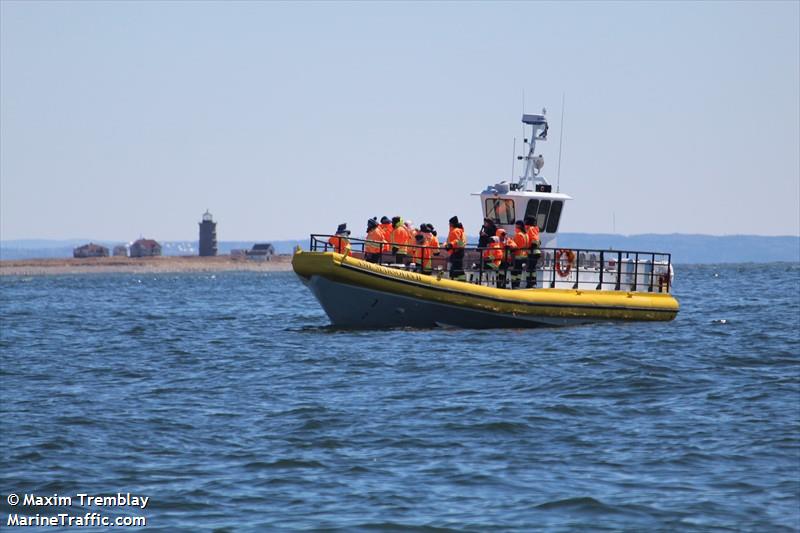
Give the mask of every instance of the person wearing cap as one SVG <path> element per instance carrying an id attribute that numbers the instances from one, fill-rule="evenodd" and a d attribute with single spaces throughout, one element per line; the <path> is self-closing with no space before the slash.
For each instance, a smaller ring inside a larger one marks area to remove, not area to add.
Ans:
<path id="1" fill-rule="evenodd" d="M 384 244 L 386 243 L 380 226 L 375 218 L 367 220 L 367 232 L 364 246 L 365 260 L 374 263 L 380 263 Z"/>
<path id="2" fill-rule="evenodd" d="M 440 249 L 440 244 L 437 237 L 436 232 L 432 224 L 426 223 L 421 226 L 420 230 L 425 234 L 426 240 L 427 245 L 432 248 L 433 254 L 438 256 L 440 254 L 439 247 Z"/>
<path id="3" fill-rule="evenodd" d="M 424 244 L 430 249 L 431 256 L 440 256 L 440 245 L 437 238 L 432 234 L 433 226 L 427 222 L 420 225 L 418 235 L 422 235 Z M 432 258 L 431 266 L 433 264 L 433 257 Z"/>
<path id="4" fill-rule="evenodd" d="M 525 218 L 525 222 L 526 232 L 533 246 L 533 241 L 540 241 L 540 230 L 535 216 L 529 216 Z"/>
<path id="5" fill-rule="evenodd" d="M 394 216 L 392 220 L 393 229 L 391 235 L 390 242 L 391 246 L 391 250 L 395 255 L 396 263 L 403 264 L 408 254 L 408 246 L 410 239 L 409 234 L 400 216 Z"/>
<path id="6" fill-rule="evenodd" d="M 333 250 L 337 253 L 349 256 L 351 253 L 351 246 L 349 238 L 350 232 L 347 228 L 345 223 L 339 225 L 335 235 L 329 238 L 328 243 L 333 246 Z"/>
<path id="7" fill-rule="evenodd" d="M 530 251 L 527 269 L 526 287 L 531 288 L 535 287 L 537 282 L 537 267 L 541 257 L 541 251 L 540 232 L 536 218 L 531 216 L 525 219 L 526 228 L 526 232 L 528 236 L 530 245 Z"/>
<path id="8" fill-rule="evenodd" d="M 441 248 L 441 244 L 438 240 L 438 236 L 437 232 L 433 226 L 429 225 L 430 229 L 430 232 L 432 236 L 432 242 L 435 242 L 437 246 Z M 438 256 L 438 251 L 437 254 Z"/>
<path id="9" fill-rule="evenodd" d="M 386 216 L 382 216 L 380 220 L 380 228 L 384 239 L 386 243 L 383 247 L 383 252 L 390 252 L 391 250 L 390 242 L 393 229 L 392 221 Z"/>
<path id="10" fill-rule="evenodd" d="M 427 275 L 432 273 L 432 249 L 426 245 L 426 236 L 421 232 L 415 236 L 414 241 L 415 246 L 411 247 L 411 252 L 412 260 L 417 271 Z"/>
<path id="11" fill-rule="evenodd" d="M 524 222 L 521 220 L 517 220 L 515 226 L 515 233 L 513 240 L 517 247 L 513 252 L 514 263 L 511 273 L 511 285 L 512 289 L 519 288 L 521 283 L 523 270 L 528 258 L 529 242 Z"/>
<path id="12" fill-rule="evenodd" d="M 464 253 L 464 249 L 466 245 L 466 240 L 464 235 L 463 226 L 459 221 L 457 216 L 454 216 L 449 219 L 449 225 L 450 229 L 445 247 L 449 254 L 450 266 L 449 275 L 451 280 L 466 281 L 466 276 L 463 267 Z"/>

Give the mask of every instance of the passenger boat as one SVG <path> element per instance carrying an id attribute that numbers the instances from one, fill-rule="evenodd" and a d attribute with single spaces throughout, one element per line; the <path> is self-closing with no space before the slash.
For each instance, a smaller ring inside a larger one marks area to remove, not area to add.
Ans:
<path id="1" fill-rule="evenodd" d="M 433 260 L 433 273 L 416 272 L 413 265 L 395 262 L 394 254 L 384 252 L 377 263 L 364 260 L 365 240 L 351 239 L 352 253 L 345 255 L 335 252 L 329 242 L 330 235 L 312 234 L 308 251 L 296 250 L 292 262 L 294 271 L 313 293 L 335 327 L 420 327 L 507 328 L 572 325 L 612 321 L 670 321 L 678 314 L 679 304 L 670 292 L 674 275 L 670 253 L 614 250 L 557 248 L 556 237 L 566 204 L 572 197 L 556 191 L 540 173 L 544 163 L 541 155 L 535 155 L 536 143 L 546 140 L 549 127 L 544 112 L 540 114 L 523 114 L 522 121 L 532 134 L 525 140 L 524 171 L 518 181 L 494 183 L 475 195 L 480 198 L 483 215 L 513 236 L 515 220 L 534 216 L 540 229 L 541 257 L 535 270 L 535 281 L 530 287 L 512 288 L 507 284 L 508 275 L 485 267 L 480 247 L 466 246 L 464 262 L 465 279 L 450 279 L 447 270 L 447 255 L 444 249 Z"/>

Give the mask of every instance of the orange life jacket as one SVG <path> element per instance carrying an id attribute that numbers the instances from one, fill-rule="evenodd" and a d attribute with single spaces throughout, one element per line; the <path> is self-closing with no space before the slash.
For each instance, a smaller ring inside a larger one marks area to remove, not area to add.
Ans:
<path id="1" fill-rule="evenodd" d="M 341 237 L 337 235 L 329 237 L 328 243 L 332 245 L 335 252 L 341 254 L 345 254 L 349 255 L 351 250 L 350 240 L 346 237 Z"/>
<path id="2" fill-rule="evenodd" d="M 517 229 L 515 234 L 513 240 L 517 246 L 517 250 L 514 250 L 513 254 L 515 258 L 528 258 L 528 250 L 530 246 L 529 241 L 528 235 L 523 231 Z"/>
<path id="3" fill-rule="evenodd" d="M 447 242 L 451 247 L 449 251 L 449 255 L 451 255 L 456 251 L 465 247 L 466 243 L 464 238 L 464 234 L 463 229 L 459 228 L 451 228 L 447 240 Z"/>
<path id="4" fill-rule="evenodd" d="M 366 234 L 366 241 L 364 248 L 365 253 L 380 254 L 384 246 L 382 243 L 386 242 L 383 232 L 380 227 L 375 227 Z"/>
<path id="5" fill-rule="evenodd" d="M 492 241 L 487 249 L 483 253 L 484 260 L 492 265 L 496 268 L 499 268 L 503 259 L 504 251 L 504 244 L 500 242 L 496 242 Z"/>
<path id="6" fill-rule="evenodd" d="M 427 246 L 419 246 L 411 249 L 411 253 L 414 263 L 420 266 L 422 270 L 427 271 L 432 270 L 432 249 Z"/>
<path id="7" fill-rule="evenodd" d="M 392 231 L 390 242 L 392 246 L 398 248 L 397 253 L 407 254 L 408 250 L 407 246 L 409 243 L 409 233 L 405 226 L 401 224 Z"/>
<path id="8" fill-rule="evenodd" d="M 529 241 L 530 247 L 540 240 L 540 236 L 539 235 L 540 231 L 538 226 L 527 226 L 526 231 Z"/>
<path id="9" fill-rule="evenodd" d="M 383 251 L 389 252 L 391 248 L 390 244 L 393 227 L 391 223 L 385 223 L 379 225 L 379 229 L 383 236 L 383 240 L 387 243 L 383 247 Z"/>

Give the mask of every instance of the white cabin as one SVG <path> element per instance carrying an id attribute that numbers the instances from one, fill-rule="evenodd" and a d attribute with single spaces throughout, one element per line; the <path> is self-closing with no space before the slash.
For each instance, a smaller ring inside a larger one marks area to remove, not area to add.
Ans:
<path id="1" fill-rule="evenodd" d="M 544 159 L 541 154 L 535 155 L 536 141 L 546 141 L 549 127 L 543 110 L 542 114 L 523 114 L 521 123 L 532 128 L 530 138 L 524 138 L 524 146 L 528 147 L 527 154 L 516 159 L 525 161 L 524 172 L 516 182 L 501 181 L 474 195 L 480 196 L 483 217 L 492 219 L 498 227 L 504 228 L 510 236 L 514 234 L 514 225 L 516 220 L 523 220 L 530 216 L 535 217 L 540 231 L 541 247 L 556 247 L 556 234 L 559 227 L 566 201 L 573 198 L 559 192 L 552 192 L 552 185 L 539 173 L 544 165 Z"/>

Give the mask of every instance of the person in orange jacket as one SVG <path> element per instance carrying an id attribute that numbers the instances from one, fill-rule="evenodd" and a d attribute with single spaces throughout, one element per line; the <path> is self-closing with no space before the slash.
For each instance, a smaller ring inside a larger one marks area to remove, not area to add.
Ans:
<path id="1" fill-rule="evenodd" d="M 504 254 L 503 245 L 500 241 L 499 237 L 493 236 L 488 239 L 488 246 L 483 249 L 482 258 L 483 256 L 484 266 L 487 270 L 496 271 L 500 268 Z"/>
<path id="2" fill-rule="evenodd" d="M 391 245 L 389 244 L 391 240 L 391 236 L 393 229 L 392 223 L 390 219 L 386 216 L 382 216 L 380 220 L 380 228 L 386 243 L 383 247 L 383 252 L 390 253 L 391 251 Z"/>
<path id="3" fill-rule="evenodd" d="M 384 244 L 386 243 L 380 226 L 375 218 L 368 219 L 366 241 L 364 245 L 365 260 L 374 263 L 380 263 Z"/>
<path id="4" fill-rule="evenodd" d="M 422 223 L 419 227 L 418 235 L 422 235 L 424 245 L 429 248 L 432 256 L 439 256 L 441 251 L 439 249 L 440 245 L 437 238 L 432 233 L 433 225 L 426 223 Z M 433 267 L 433 257 L 432 258 L 431 264 Z"/>
<path id="5" fill-rule="evenodd" d="M 506 230 L 502 228 L 497 228 L 496 235 L 503 246 L 503 255 L 498 276 L 498 287 L 505 288 L 509 266 L 513 264 L 513 252 L 517 249 L 517 245 L 514 240 L 508 237 Z"/>
<path id="6" fill-rule="evenodd" d="M 347 228 L 345 223 L 339 225 L 335 235 L 329 238 L 328 243 L 333 246 L 333 250 L 337 253 L 349 256 L 351 253 L 351 246 L 349 236 L 351 232 Z"/>
<path id="7" fill-rule="evenodd" d="M 424 274 L 432 274 L 432 250 L 426 243 L 426 236 L 420 231 L 415 237 L 415 245 L 411 249 L 411 253 L 412 259 L 417 271 Z"/>
<path id="8" fill-rule="evenodd" d="M 415 237 L 419 230 L 415 228 L 412 220 L 404 220 L 404 224 L 409 235 L 409 244 L 415 242 Z"/>
<path id="9" fill-rule="evenodd" d="M 450 229 L 445 247 L 449 254 L 450 266 L 449 276 L 453 280 L 466 281 L 466 276 L 463 268 L 464 252 L 466 241 L 464 234 L 463 226 L 459 221 L 457 216 L 454 216 L 449 219 L 449 225 Z"/>
<path id="10" fill-rule="evenodd" d="M 498 288 L 504 287 L 505 283 L 505 277 L 500 269 L 503 262 L 503 257 L 505 253 L 504 246 L 499 237 L 495 235 L 488 238 L 488 247 L 484 248 L 483 255 L 484 267 L 487 271 L 496 273 L 495 283 Z"/>
<path id="11" fill-rule="evenodd" d="M 526 231 L 532 246 L 534 241 L 540 241 L 540 230 L 537 222 L 536 217 L 530 216 L 525 218 L 525 225 Z"/>
<path id="12" fill-rule="evenodd" d="M 408 254 L 408 249 L 407 245 L 410 244 L 410 237 L 408 231 L 403 222 L 402 218 L 399 216 L 394 216 L 392 220 L 393 229 L 391 235 L 390 241 L 392 254 L 393 252 L 396 258 L 396 262 L 402 264 L 405 260 Z"/>
<path id="13" fill-rule="evenodd" d="M 515 226 L 515 233 L 513 240 L 517 247 L 513 252 L 514 263 L 511 273 L 511 283 L 512 289 L 519 288 L 522 278 L 522 271 L 527 260 L 530 245 L 524 222 L 521 220 L 517 220 Z"/>
<path id="14" fill-rule="evenodd" d="M 433 249 L 433 255 L 439 255 L 440 244 L 436 235 L 433 225 L 429 223 L 425 223 L 420 226 L 420 230 L 425 236 L 426 240 L 426 244 Z"/>

